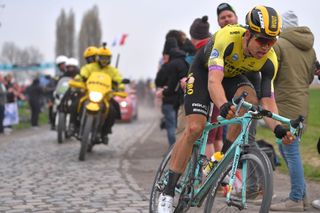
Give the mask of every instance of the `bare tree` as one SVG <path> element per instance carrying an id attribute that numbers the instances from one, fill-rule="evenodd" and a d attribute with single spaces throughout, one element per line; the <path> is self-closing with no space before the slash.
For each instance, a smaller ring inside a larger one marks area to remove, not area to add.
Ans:
<path id="1" fill-rule="evenodd" d="M 14 44 L 16 43 L 10 42 L 5 42 L 2 47 L 1 54 L 1 59 L 2 63 L 16 64 L 18 61 L 19 60 L 17 55 L 21 50 Z"/>
<path id="2" fill-rule="evenodd" d="M 66 19 L 67 19 L 66 16 L 64 9 L 62 9 L 58 18 L 56 22 L 56 41 L 55 50 L 56 56 L 61 55 L 66 55 L 67 53 L 66 49 L 67 40 Z"/>
<path id="3" fill-rule="evenodd" d="M 36 48 L 32 46 L 22 49 L 17 46 L 12 42 L 5 42 L 3 45 L 1 52 L 1 58 L 2 63 L 6 63 L 15 65 L 20 66 L 28 66 L 34 64 L 38 64 L 42 62 L 43 60 L 43 54 Z"/>
<path id="4" fill-rule="evenodd" d="M 69 15 L 67 19 L 66 28 L 67 35 L 66 40 L 67 45 L 66 46 L 66 55 L 69 57 L 74 57 L 75 55 L 75 19 L 74 12 L 71 10 L 70 9 Z"/>
<path id="5" fill-rule="evenodd" d="M 21 64 L 30 65 L 40 64 L 43 60 L 43 54 L 36 48 L 32 46 L 28 46 L 30 47 L 24 48 L 21 52 L 21 57 L 19 57 L 21 60 Z"/>
<path id="6" fill-rule="evenodd" d="M 55 52 L 56 56 L 60 55 L 64 55 L 68 57 L 74 57 L 75 55 L 75 16 L 73 10 L 70 10 L 69 15 L 65 13 L 64 9 L 62 9 L 58 18 L 57 17 L 56 26 L 56 43 Z"/>
<path id="7" fill-rule="evenodd" d="M 89 46 L 97 46 L 97 47 L 101 45 L 101 34 L 102 36 L 101 24 L 99 18 L 99 13 L 98 8 L 99 7 L 95 6 L 94 7 L 86 12 L 83 18 L 79 35 L 79 40 L 78 51 L 81 64 L 83 65 L 85 62 L 83 58 L 83 53 L 85 49 Z"/>

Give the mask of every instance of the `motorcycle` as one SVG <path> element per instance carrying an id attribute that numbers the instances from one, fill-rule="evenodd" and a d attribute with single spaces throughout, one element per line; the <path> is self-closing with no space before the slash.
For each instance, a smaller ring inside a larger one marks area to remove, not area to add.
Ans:
<path id="1" fill-rule="evenodd" d="M 84 161 L 85 159 L 86 152 L 90 152 L 95 144 L 103 138 L 101 134 L 104 123 L 108 115 L 110 107 L 110 99 L 115 96 L 119 96 L 125 98 L 128 94 L 124 92 L 112 91 L 112 82 L 111 78 L 108 74 L 101 72 L 93 72 L 90 76 L 85 83 L 81 81 L 71 80 L 68 85 L 71 87 L 80 89 L 84 91 L 84 95 L 80 99 L 78 106 L 77 111 L 80 116 L 80 126 L 78 136 L 78 138 L 81 142 L 81 146 L 79 156 L 79 161 Z"/>
<path id="2" fill-rule="evenodd" d="M 62 77 L 58 82 L 55 90 L 53 94 L 54 96 L 53 112 L 55 116 L 55 125 L 57 128 L 57 139 L 58 143 L 63 143 L 66 138 L 70 138 L 71 136 L 71 132 L 69 131 L 70 123 L 70 114 L 68 109 L 68 105 L 70 105 L 70 101 L 65 98 L 64 97 L 67 92 L 69 88 L 69 84 L 67 83 L 73 78 L 67 77 Z"/>

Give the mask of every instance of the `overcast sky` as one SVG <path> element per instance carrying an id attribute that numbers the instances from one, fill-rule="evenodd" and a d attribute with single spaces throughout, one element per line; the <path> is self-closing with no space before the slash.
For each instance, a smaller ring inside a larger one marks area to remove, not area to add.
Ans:
<path id="1" fill-rule="evenodd" d="M 129 34 L 125 45 L 120 47 L 111 48 L 114 56 L 113 63 L 115 62 L 116 55 L 120 52 L 120 59 L 119 70 L 125 77 L 138 78 L 154 77 L 157 71 L 157 67 L 163 46 L 165 34 L 171 29 L 176 29 L 184 31 L 189 35 L 189 28 L 194 19 L 205 15 L 209 15 L 210 31 L 213 32 L 218 29 L 217 21 L 216 8 L 221 2 L 227 2 L 232 5 L 235 9 L 239 18 L 239 23 L 244 23 L 245 14 L 256 5 L 261 5 L 270 6 L 276 9 L 281 14 L 289 10 L 295 11 L 299 18 L 299 25 L 309 26 L 315 36 L 315 48 L 318 55 L 320 55 L 320 25 L 318 16 L 319 12 L 319 1 L 313 0 L 302 1 L 300 0 L 271 0 L 267 1 L 247 0 L 220 1 L 208 0 L 92 0 L 29 0 L 25 1 L 17 0 L 0 0 L 0 48 L 2 47 L 3 42 L 11 41 L 21 48 L 29 46 L 35 46 L 44 54 L 46 62 L 50 62 L 54 61 L 55 40 L 55 32 L 56 20 L 60 13 L 61 9 L 65 9 L 67 13 L 71 9 L 74 11 L 76 20 L 76 29 L 78 33 L 81 23 L 83 14 L 95 5 L 99 8 L 99 15 L 102 26 L 102 40 L 111 44 L 115 37 L 119 37 L 123 33 Z M 1 5 L 5 5 L 3 9 Z"/>

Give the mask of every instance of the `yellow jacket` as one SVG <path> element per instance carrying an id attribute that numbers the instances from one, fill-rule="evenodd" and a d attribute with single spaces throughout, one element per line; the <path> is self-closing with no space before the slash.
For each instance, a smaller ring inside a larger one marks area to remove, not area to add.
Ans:
<path id="1" fill-rule="evenodd" d="M 77 79 L 85 80 L 88 79 L 92 72 L 104 72 L 108 74 L 111 78 L 113 82 L 117 83 L 118 87 L 118 89 L 120 89 L 125 86 L 122 83 L 122 79 L 123 79 L 118 70 L 118 69 L 110 65 L 107 66 L 102 68 L 100 66 L 98 63 L 91 63 L 83 66 L 80 71 L 80 75 L 76 76 L 76 80 Z"/>

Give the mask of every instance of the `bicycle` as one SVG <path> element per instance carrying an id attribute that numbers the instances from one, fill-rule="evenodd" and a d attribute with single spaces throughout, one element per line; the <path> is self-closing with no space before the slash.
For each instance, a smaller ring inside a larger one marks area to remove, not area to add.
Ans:
<path id="1" fill-rule="evenodd" d="M 242 106 L 247 110 L 242 116 L 233 118 L 228 120 L 218 116 L 218 122 L 214 123 L 207 122 L 201 137 L 194 144 L 192 154 L 184 173 L 181 176 L 175 189 L 174 208 L 176 213 L 187 212 L 192 207 L 201 207 L 205 200 L 204 212 L 237 212 L 243 210 L 252 210 L 252 212 L 268 212 L 271 202 L 273 194 L 273 170 L 269 159 L 266 154 L 259 149 L 256 144 L 248 144 L 249 128 L 252 119 L 261 119 L 265 116 L 279 121 L 289 126 L 291 133 L 300 138 L 302 133 L 304 117 L 300 116 L 295 120 L 291 120 L 249 103 L 244 100 L 247 95 L 245 92 L 232 100 L 233 104 L 237 106 L 237 114 Z M 237 138 L 221 160 L 212 168 L 207 177 L 203 177 L 203 168 L 207 165 L 209 160 L 204 156 L 209 131 L 220 126 L 228 125 L 231 124 L 241 124 L 241 131 Z M 168 165 L 171 155 L 172 150 L 170 150 L 163 159 L 156 174 L 151 192 L 149 211 L 156 212 L 160 193 L 162 193 L 167 182 L 168 174 Z M 241 183 L 239 188 L 235 184 L 237 176 Z M 277 143 L 281 143 L 281 139 L 277 139 Z"/>

